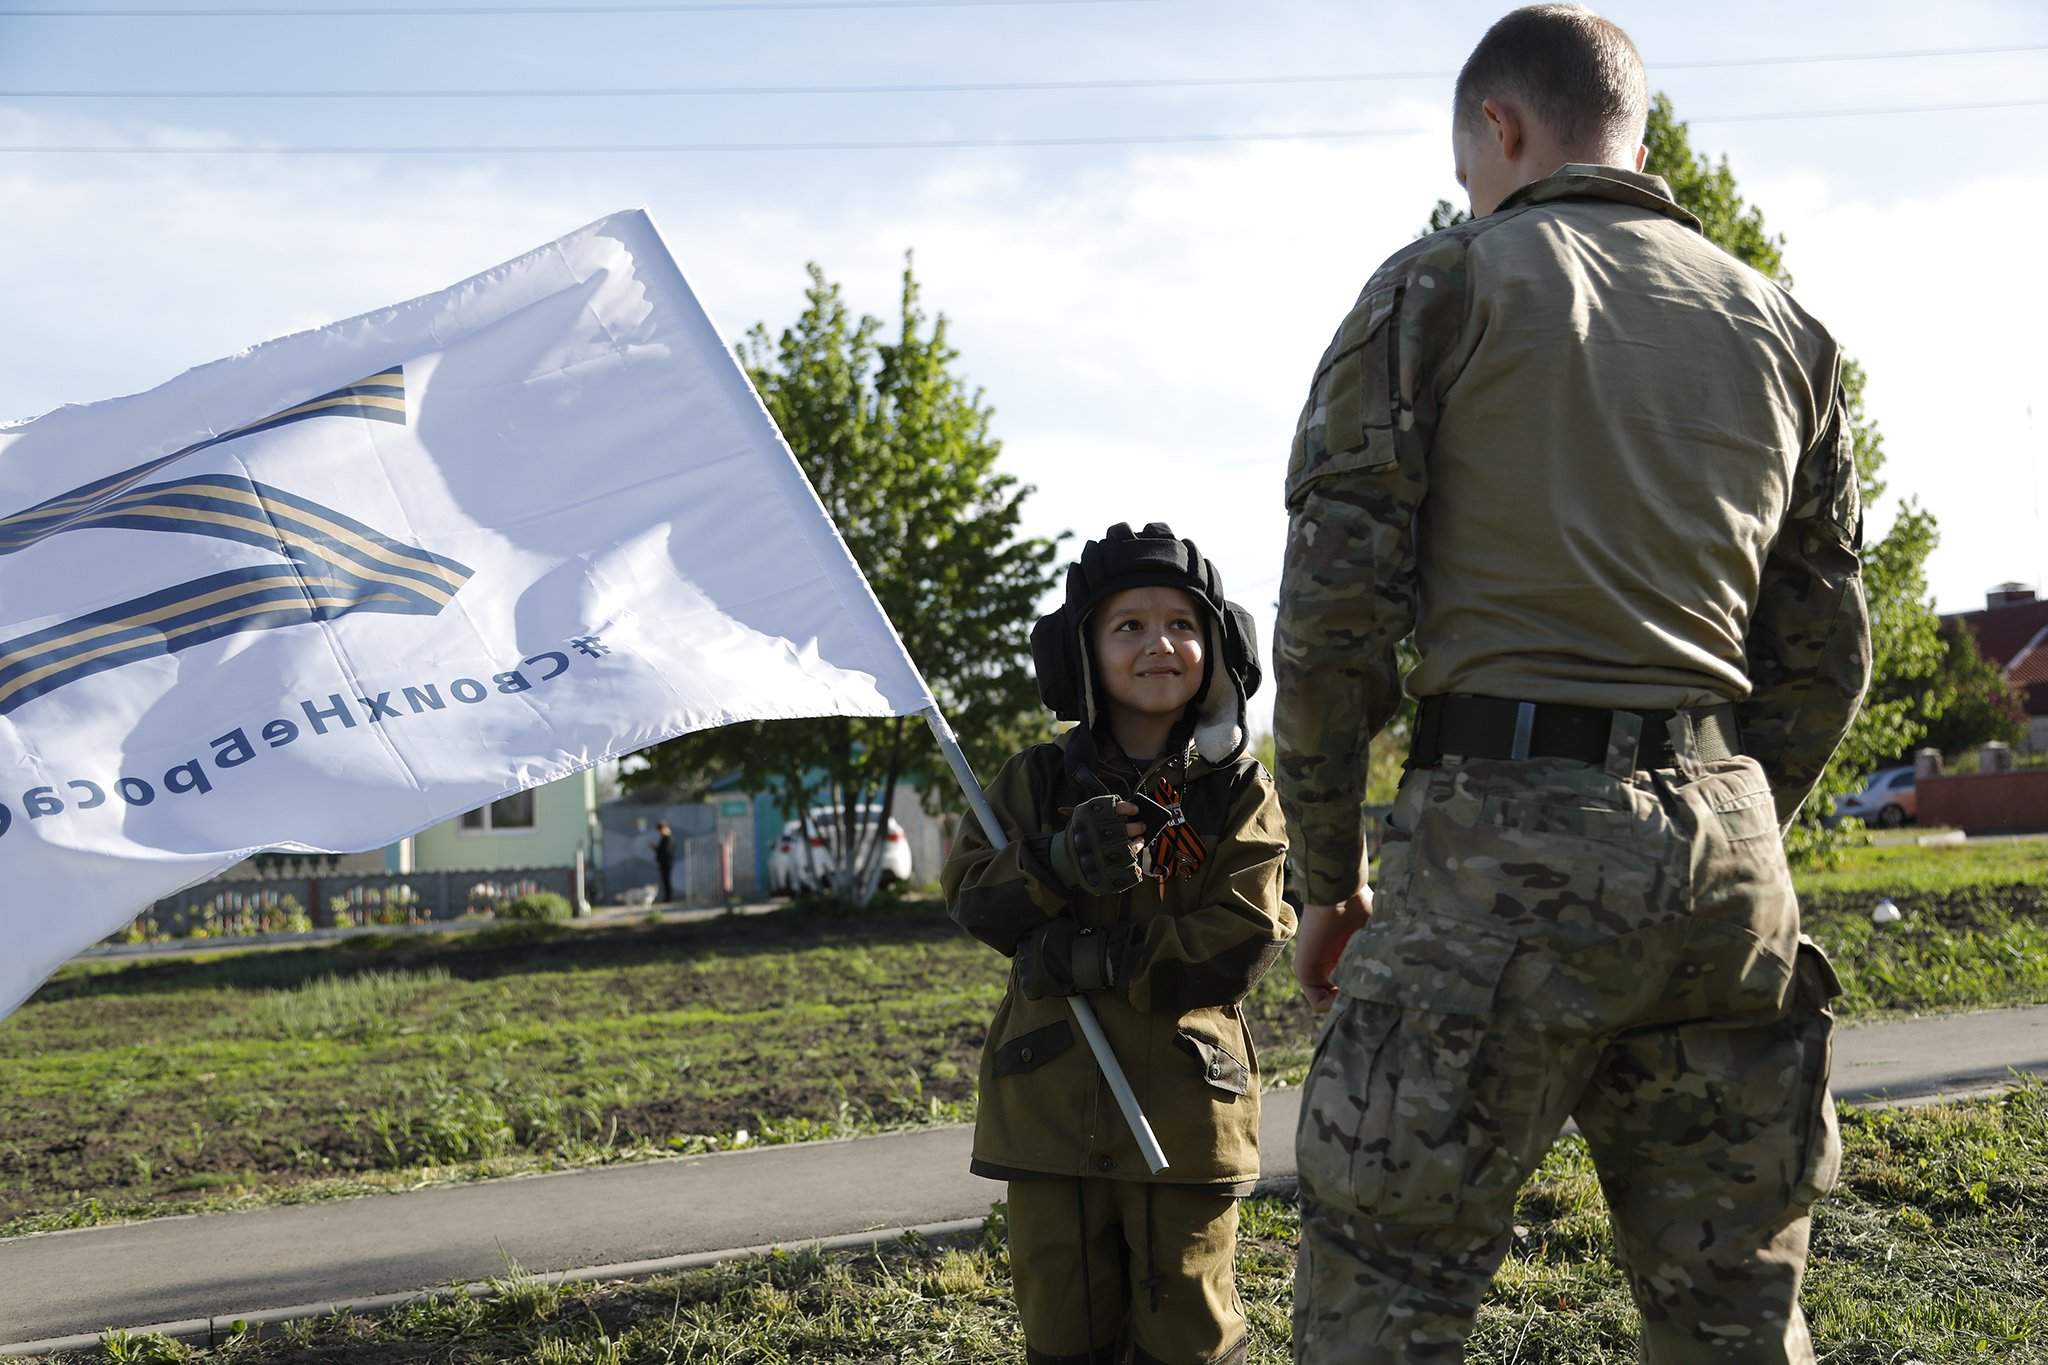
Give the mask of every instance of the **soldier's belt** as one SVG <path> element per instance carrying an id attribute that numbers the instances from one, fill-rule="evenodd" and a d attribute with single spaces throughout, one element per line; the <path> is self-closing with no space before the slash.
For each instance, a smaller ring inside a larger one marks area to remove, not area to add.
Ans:
<path id="1" fill-rule="evenodd" d="M 1434 767 L 1447 755 L 1492 760 L 1563 758 L 1585 762 L 1624 776 L 1626 771 L 1673 768 L 1682 754 L 1698 762 L 1712 762 L 1742 753 L 1734 706 L 1728 704 L 1677 711 L 1630 711 L 1447 693 L 1422 699 L 1407 767 Z"/>

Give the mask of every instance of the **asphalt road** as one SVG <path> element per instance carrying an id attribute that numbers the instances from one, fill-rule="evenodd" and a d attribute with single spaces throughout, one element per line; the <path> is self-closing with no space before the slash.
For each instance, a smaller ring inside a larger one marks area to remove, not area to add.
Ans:
<path id="1" fill-rule="evenodd" d="M 854 1140 L 780 1147 L 237 1213 L 186 1217 L 0 1240 L 0 1343 L 24 1343 L 115 1326 L 135 1327 L 310 1304 L 359 1301 L 374 1295 L 502 1275 L 512 1263 L 531 1271 L 573 1270 L 980 1217 L 1003 1190 L 968 1173 L 969 1130 L 953 1127 Z M 2048 1075 L 2048 1007 L 1869 1024 L 1838 1034 L 1835 1074 L 1837 1096 L 1858 1102 L 1910 1100 L 1996 1086 L 2015 1069 Z M 1265 1095 L 1262 1140 L 1268 1179 L 1291 1179 L 1298 1092 L 1284 1089 Z"/>

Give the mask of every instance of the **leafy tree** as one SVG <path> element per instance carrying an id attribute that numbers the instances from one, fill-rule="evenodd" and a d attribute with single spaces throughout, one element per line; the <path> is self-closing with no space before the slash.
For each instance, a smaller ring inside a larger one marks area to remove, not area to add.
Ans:
<path id="1" fill-rule="evenodd" d="M 1051 580 L 1054 541 L 1017 536 L 1022 504 L 1032 490 L 996 467 L 1001 443 L 990 434 L 991 408 L 956 374 L 944 316 L 927 321 L 910 261 L 906 258 L 895 338 L 883 341 L 880 319 L 852 316 L 838 287 L 812 264 L 804 313 L 775 339 L 758 323 L 737 348 L 740 360 L 980 773 L 986 776 L 1012 751 L 1045 730 L 1028 664 L 1028 631 Z M 874 872 L 883 847 L 867 811 L 888 811 L 901 781 L 917 774 L 934 794 L 948 789 L 951 775 L 920 720 L 835 718 L 738 725 L 681 737 L 647 752 L 647 765 L 625 778 L 629 791 L 672 791 L 709 772 L 737 772 L 749 788 L 770 791 L 808 827 L 809 811 L 819 803 L 837 810 L 840 866 L 848 872 L 853 850 L 866 849 Z M 850 877 L 838 890 L 865 892 L 865 881 Z"/>

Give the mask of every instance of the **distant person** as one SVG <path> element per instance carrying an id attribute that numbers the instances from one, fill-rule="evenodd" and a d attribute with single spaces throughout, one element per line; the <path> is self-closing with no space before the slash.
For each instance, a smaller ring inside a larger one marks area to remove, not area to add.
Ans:
<path id="1" fill-rule="evenodd" d="M 1813 1361 L 1799 1298 L 1813 1203 L 1835 1184 L 1840 1148 L 1828 1081 L 1835 973 L 1801 928 L 1781 838 L 1855 715 L 1870 672 L 1869 626 L 1860 584 L 1861 509 L 1837 344 L 1780 286 L 1720 251 L 1643 163 L 1647 94 L 1639 53 L 1620 28 L 1575 5 L 1540 5 L 1509 13 L 1477 45 L 1456 82 L 1452 146 L 1474 218 L 1401 249 L 1373 275 L 1320 363 L 1296 436 L 1284 490 L 1290 517 L 1275 650 L 1279 781 L 1305 885 L 1296 972 L 1311 1003 L 1332 1009 L 1302 1091 L 1297 1150 L 1302 1209 L 1294 1349 L 1302 1365 L 1458 1362 L 1485 1290 L 1510 1245 L 1515 1196 L 1571 1118 L 1598 1168 L 1650 1365 Z M 1411 631 L 1419 661 L 1404 682 L 1420 711 L 1370 899 L 1361 824 L 1370 740 L 1396 712 L 1404 688 L 1395 648 Z"/>
<path id="2" fill-rule="evenodd" d="M 676 849 L 670 826 L 666 821 L 659 821 L 656 826 L 658 840 L 653 846 L 653 856 L 660 878 L 659 903 L 669 903 L 675 900 L 672 883 L 672 877 L 676 856 Z"/>
<path id="3" fill-rule="evenodd" d="M 1292 938 L 1295 917 L 1280 901 L 1285 845 L 1272 779 L 1246 751 L 1246 703 L 1261 679 L 1250 617 L 1225 598 L 1219 574 L 1192 544 L 1157 522 L 1136 533 L 1119 523 L 1068 569 L 1065 604 L 1033 629 L 1033 656 L 1041 699 L 1076 728 L 1009 759 L 987 793 L 1011 843 L 995 853 L 975 819 L 965 819 L 941 877 L 952 917 L 1015 962 L 983 1051 L 972 1170 L 1008 1182 L 1009 1260 L 1029 1363 L 1135 1361 L 1181 1365 L 1244 1361 L 1249 1340 L 1234 1277 L 1238 1201 L 1257 1181 L 1260 1082 L 1255 1049 L 1239 1004 Z M 1171 1163 L 1165 1174 L 1151 1175 L 1063 998 L 1078 993 L 1091 1002 Z M 1157 802 L 1149 838 L 1133 793 Z"/>

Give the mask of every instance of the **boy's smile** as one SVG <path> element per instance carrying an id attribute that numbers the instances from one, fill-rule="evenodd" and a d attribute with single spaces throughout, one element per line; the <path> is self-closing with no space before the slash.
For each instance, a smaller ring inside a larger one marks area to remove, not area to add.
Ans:
<path id="1" fill-rule="evenodd" d="M 1200 609 L 1187 591 L 1168 587 L 1144 587 L 1122 591 L 1105 600 L 1090 617 L 1088 631 L 1113 716 L 1119 709 L 1150 718 L 1176 718 L 1201 688 L 1205 668 L 1204 633 Z"/>

